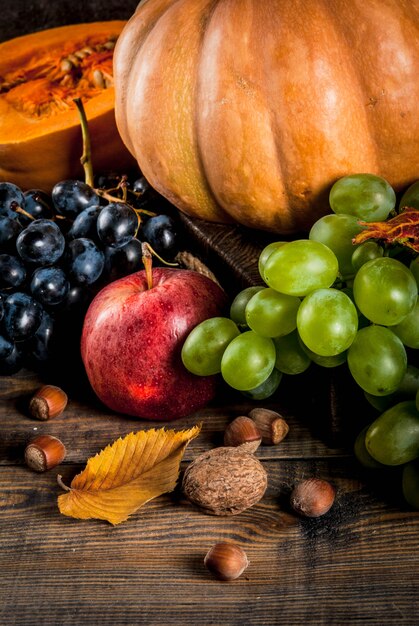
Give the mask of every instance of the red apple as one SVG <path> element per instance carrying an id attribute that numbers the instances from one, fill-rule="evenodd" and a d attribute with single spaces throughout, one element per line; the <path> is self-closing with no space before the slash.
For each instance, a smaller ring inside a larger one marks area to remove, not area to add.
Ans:
<path id="1" fill-rule="evenodd" d="M 182 363 L 180 355 L 182 346 L 189 332 L 199 323 L 208 318 L 222 314 L 223 308 L 226 304 L 226 294 L 214 281 L 194 271 L 180 269 L 156 268 L 152 270 L 152 288 L 148 288 L 145 271 L 140 271 L 112 282 L 100 291 L 92 301 L 85 317 L 81 342 L 81 354 L 88 378 L 95 393 L 104 404 L 115 411 L 153 420 L 169 420 L 187 415 L 207 404 L 214 396 L 216 388 L 216 377 L 198 377 L 188 372 Z"/>

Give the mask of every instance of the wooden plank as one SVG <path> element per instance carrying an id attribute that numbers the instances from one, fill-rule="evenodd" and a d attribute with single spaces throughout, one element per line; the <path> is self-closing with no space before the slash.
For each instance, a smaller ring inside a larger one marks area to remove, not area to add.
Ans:
<path id="1" fill-rule="evenodd" d="M 45 423 L 29 417 L 28 402 L 33 393 L 43 382 L 43 378 L 32 372 L 25 371 L 16 376 L 0 378 L 0 417 L 2 428 L 0 439 L 0 464 L 21 463 L 24 448 L 29 439 L 39 434 L 50 434 L 59 438 L 64 442 L 68 450 L 66 462 L 81 463 L 119 437 L 136 430 L 162 426 L 180 430 L 202 421 L 202 431 L 198 439 L 194 440 L 186 450 L 186 459 L 191 459 L 201 452 L 222 444 L 224 431 L 228 423 L 239 415 L 245 415 L 256 406 L 264 406 L 280 412 L 289 423 L 290 431 L 285 440 L 277 446 L 262 446 L 257 455 L 264 459 L 315 458 L 352 454 L 352 442 L 360 427 L 358 419 L 348 420 L 347 439 L 336 445 L 328 439 L 329 429 L 328 412 L 323 405 L 324 393 L 319 394 L 321 401 L 317 401 L 310 376 L 290 377 L 273 399 L 262 403 L 249 400 L 239 393 L 221 393 L 215 401 L 199 411 L 173 422 L 152 422 L 116 414 L 102 405 L 87 386 L 81 385 L 78 391 L 72 386 L 63 386 L 69 395 L 69 403 L 63 415 Z"/>
<path id="2" fill-rule="evenodd" d="M 0 505 L 2 582 L 0 589 L 0 623 L 19 626 L 37 623 L 53 626 L 60 624 L 157 624 L 161 625 L 208 624 L 252 625 L 305 624 L 416 624 L 419 608 L 419 571 L 417 555 L 419 517 L 405 506 L 387 482 L 385 493 L 378 491 L 350 460 L 330 460 L 266 462 L 270 487 L 261 502 L 238 516 L 222 518 L 205 515 L 182 498 L 178 491 L 152 501 L 125 523 L 113 528 L 105 522 L 76 520 L 59 515 L 56 502 L 59 489 L 55 481 L 56 470 L 38 476 L 23 467 L 0 467 Z M 331 511 L 319 520 L 302 520 L 288 509 L 288 493 L 295 481 L 313 475 L 329 478 L 337 488 L 337 499 Z M 251 563 L 242 577 L 233 583 L 219 583 L 208 574 L 203 565 L 203 557 L 211 545 L 220 540 L 236 541 L 245 548 Z M 64 467 L 64 480 L 68 482 L 81 466 Z"/>

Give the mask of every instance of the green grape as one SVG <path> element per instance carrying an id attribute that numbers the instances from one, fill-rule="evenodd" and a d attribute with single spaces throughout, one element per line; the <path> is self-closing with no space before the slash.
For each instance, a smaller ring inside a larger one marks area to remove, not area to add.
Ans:
<path id="1" fill-rule="evenodd" d="M 201 376 L 207 376 L 219 373 L 221 370 L 221 360 L 225 350 L 232 340 L 240 334 L 238 327 L 232 320 L 222 317 L 214 317 L 206 320 L 197 325 L 188 335 L 182 347 L 181 354 L 182 361 L 185 367 L 194 374 Z"/>
<path id="2" fill-rule="evenodd" d="M 414 509 L 419 510 L 419 462 L 417 459 L 406 464 L 403 469 L 402 480 L 402 488 L 404 497 L 409 505 L 413 507 Z"/>
<path id="3" fill-rule="evenodd" d="M 419 180 L 410 185 L 407 189 L 402 196 L 399 205 L 400 210 L 405 207 L 410 207 L 414 208 L 419 209 Z"/>
<path id="4" fill-rule="evenodd" d="M 303 350 L 299 340 L 298 332 L 295 331 L 285 336 L 273 338 L 276 350 L 276 360 L 275 367 L 280 371 L 286 374 L 293 375 L 299 374 L 307 370 L 311 363 L 311 360 L 307 353 Z"/>
<path id="5" fill-rule="evenodd" d="M 221 374 L 227 384 L 240 391 L 248 391 L 254 389 L 263 383 L 271 374 L 275 364 L 276 356 L 275 347 L 273 341 L 269 338 L 263 337 L 250 330 L 245 332 L 233 339 L 224 352 L 221 362 Z"/>
<path id="6" fill-rule="evenodd" d="M 354 174 L 343 177 L 335 182 L 330 191 L 329 200 L 332 211 L 337 214 L 343 213 L 353 215 L 359 219 L 369 222 L 380 221 L 386 220 L 390 212 L 394 209 L 396 201 L 396 196 L 393 189 L 386 180 L 378 176 L 371 174 Z"/>
<path id="7" fill-rule="evenodd" d="M 354 445 L 354 452 L 355 456 L 360 464 L 364 467 L 370 469 L 383 469 L 385 466 L 377 461 L 371 456 L 366 447 L 365 442 L 365 437 L 370 425 L 363 428 L 356 438 Z"/>
<path id="8" fill-rule="evenodd" d="M 240 392 L 245 396 L 255 400 L 263 400 L 268 398 L 274 394 L 278 387 L 281 381 L 282 377 L 282 373 L 275 368 L 274 368 L 268 378 L 258 386 L 252 390 Z"/>
<path id="9" fill-rule="evenodd" d="M 358 246 L 353 252 L 351 261 L 353 269 L 356 273 L 366 263 L 371 260 L 382 257 L 384 253 L 384 248 L 377 243 L 373 241 L 366 241 Z"/>
<path id="10" fill-rule="evenodd" d="M 258 267 L 261 278 L 265 281 L 264 274 L 264 269 L 266 262 L 269 257 L 271 253 L 286 243 L 287 242 L 280 241 L 276 242 L 272 242 L 266 246 L 262 251 L 259 257 L 258 262 Z"/>
<path id="11" fill-rule="evenodd" d="M 366 449 L 375 460 L 386 465 L 401 465 L 419 457 L 419 414 L 414 401 L 403 401 L 383 412 L 368 428 L 365 438 Z"/>
<path id="12" fill-rule="evenodd" d="M 413 275 L 416 281 L 419 290 L 419 256 L 416 256 L 410 263 L 409 268 Z"/>
<path id="13" fill-rule="evenodd" d="M 359 223 L 357 218 L 353 215 L 339 214 L 331 214 L 323 217 L 316 221 L 309 232 L 309 239 L 323 243 L 333 251 L 338 260 L 340 273 L 344 276 L 353 274 L 352 259 L 353 252 L 356 247 L 351 240 L 364 229 Z"/>
<path id="14" fill-rule="evenodd" d="M 300 337 L 300 344 L 302 348 L 313 362 L 317 365 L 327 368 L 332 368 L 337 367 L 341 365 L 346 362 L 347 358 L 347 350 L 336 355 L 332 356 L 321 356 L 317 354 L 312 351 L 302 342 Z"/>
<path id="15" fill-rule="evenodd" d="M 392 326 L 391 330 L 398 336 L 405 346 L 416 349 L 419 349 L 419 301 L 418 299 L 412 311 L 398 324 Z"/>
<path id="16" fill-rule="evenodd" d="M 264 273 L 266 282 L 268 286 L 282 293 L 295 296 L 304 296 L 316 289 L 331 286 L 338 275 L 338 261 L 334 253 L 326 246 L 319 242 L 308 240 L 296 240 L 286 243 L 271 254 L 266 261 Z"/>
<path id="17" fill-rule="evenodd" d="M 300 306 L 297 316 L 297 329 L 304 344 L 312 351 L 321 356 L 327 357 L 334 356 L 348 349 L 356 335 L 358 327 L 358 315 L 354 304 L 346 294 L 336 289 L 330 288 L 315 290 L 305 297 Z"/>
<path id="18" fill-rule="evenodd" d="M 371 325 L 358 331 L 356 336 L 348 351 L 348 365 L 351 373 L 357 384 L 365 391 L 376 396 L 386 395 L 395 392 L 399 386 L 405 374 L 407 366 L 407 357 L 405 349 L 399 338 L 389 329 L 381 326 Z"/>
<path id="19" fill-rule="evenodd" d="M 245 311 L 247 304 L 252 297 L 257 293 L 265 288 L 264 286 L 251 286 L 240 291 L 235 297 L 232 302 L 230 309 L 230 316 L 233 321 L 240 326 L 247 326 L 246 322 Z"/>
<path id="20" fill-rule="evenodd" d="M 284 336 L 296 328 L 297 313 L 301 302 L 299 298 L 292 296 L 280 293 L 270 288 L 266 288 L 254 295 L 249 301 L 246 307 L 245 313 L 247 325 L 253 330 L 259 334 L 266 337 Z"/>
<path id="21" fill-rule="evenodd" d="M 411 364 L 408 364 L 405 373 L 399 386 L 395 392 L 384 396 L 377 396 L 364 392 L 365 397 L 372 406 L 381 412 L 404 400 L 411 399 L 415 399 L 419 388 L 419 369 Z"/>
<path id="22" fill-rule="evenodd" d="M 362 266 L 355 277 L 353 289 L 356 305 L 365 316 L 374 323 L 386 326 L 390 326 L 400 323 L 413 309 L 417 299 L 418 291 L 415 279 L 409 269 L 402 262 L 386 257 L 370 260 Z"/>
<path id="23" fill-rule="evenodd" d="M 371 322 L 361 313 L 356 304 L 353 292 L 353 288 L 346 286 L 341 289 L 341 291 L 347 295 L 350 298 L 354 305 L 357 312 L 358 318 L 358 329 L 362 328 L 368 325 L 370 325 Z"/>

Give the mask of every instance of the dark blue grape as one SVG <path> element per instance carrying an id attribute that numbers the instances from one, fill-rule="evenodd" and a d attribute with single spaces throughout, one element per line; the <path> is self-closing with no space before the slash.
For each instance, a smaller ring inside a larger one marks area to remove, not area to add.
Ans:
<path id="1" fill-rule="evenodd" d="M 171 217 L 167 215 L 158 215 L 147 220 L 142 227 L 142 236 L 151 246 L 156 252 L 166 260 L 173 258 L 179 252 L 180 236 L 178 229 L 177 222 Z"/>
<path id="2" fill-rule="evenodd" d="M 109 279 L 114 280 L 123 276 L 136 272 L 142 268 L 142 244 L 138 239 L 134 238 L 124 246 L 120 248 L 113 248 L 109 247 L 105 249 L 105 268 Z"/>
<path id="3" fill-rule="evenodd" d="M 22 367 L 23 363 L 23 357 L 18 347 L 15 345 L 11 353 L 6 357 L 0 360 L 0 375 L 4 376 L 16 374 Z"/>
<path id="4" fill-rule="evenodd" d="M 65 180 L 56 184 L 52 191 L 52 200 L 57 212 L 66 217 L 73 219 L 87 207 L 95 204 L 99 204 L 100 199 L 92 187 L 81 181 L 71 180 Z"/>
<path id="5" fill-rule="evenodd" d="M 151 191 L 151 187 L 150 185 L 144 176 L 141 176 L 141 177 L 135 180 L 132 186 L 132 190 L 136 193 L 143 195 L 147 194 Z"/>
<path id="6" fill-rule="evenodd" d="M 96 180 L 95 186 L 99 189 L 108 190 L 117 188 L 122 179 L 122 175 L 115 172 L 110 172 L 103 175 L 99 175 Z"/>
<path id="7" fill-rule="evenodd" d="M 25 262 L 40 265 L 52 264 L 59 260 L 64 251 L 65 245 L 65 241 L 64 237 L 56 223 L 50 220 L 42 219 L 33 222 L 23 230 L 17 238 L 16 247 L 19 254 Z"/>
<path id="8" fill-rule="evenodd" d="M 154 190 L 145 178 L 146 177 L 141 177 L 133 182 L 132 191 L 136 193 L 136 198 L 134 203 L 136 208 L 147 210 L 153 210 L 153 205 L 162 200 L 162 196 L 159 195 L 156 190 Z"/>
<path id="9" fill-rule="evenodd" d="M 21 231 L 22 231 L 22 227 L 18 220 L 5 216 L 0 216 L 0 252 L 16 252 L 16 240 Z"/>
<path id="10" fill-rule="evenodd" d="M 22 285 L 26 277 L 26 270 L 22 262 L 18 257 L 7 254 L 0 254 L 0 288 L 14 288 Z"/>
<path id="11" fill-rule="evenodd" d="M 70 284 L 63 270 L 57 267 L 47 267 L 43 268 L 39 268 L 33 273 L 30 285 L 30 289 L 33 296 L 44 306 L 54 306 L 60 304 L 66 297 L 70 287 Z"/>
<path id="12" fill-rule="evenodd" d="M 5 358 L 9 356 L 12 352 L 14 347 L 14 343 L 7 338 L 2 335 L 0 335 L 0 360 Z"/>
<path id="13" fill-rule="evenodd" d="M 25 347 L 28 355 L 27 359 L 30 364 L 33 365 L 37 363 L 49 361 L 53 353 L 54 327 L 54 320 L 48 313 L 44 312 L 41 323 L 37 330 L 31 339 L 26 343 Z"/>
<path id="14" fill-rule="evenodd" d="M 104 254 L 96 245 L 92 240 L 85 238 L 80 238 L 72 240 L 68 245 L 66 257 L 66 262 L 68 274 L 71 280 L 79 284 L 85 285 L 89 285 L 95 282 L 100 276 L 104 268 Z"/>
<path id="15" fill-rule="evenodd" d="M 97 223 L 98 217 L 102 209 L 102 206 L 94 205 L 85 209 L 77 216 L 67 234 L 68 239 L 85 238 L 91 239 L 96 242 L 99 242 L 99 238 L 97 230 Z"/>
<path id="16" fill-rule="evenodd" d="M 14 211 L 19 207 L 23 207 L 24 203 L 24 196 L 22 191 L 14 184 L 6 182 L 0 182 L 0 215 L 7 216 L 16 219 L 19 215 Z"/>
<path id="17" fill-rule="evenodd" d="M 22 292 L 16 292 L 8 297 L 5 301 L 4 306 L 4 315 L 3 324 L 8 337 L 14 341 L 25 341 L 34 335 L 41 323 L 44 311 L 40 303 L 30 296 Z"/>
<path id="18" fill-rule="evenodd" d="M 7 294 L 1 293 L 0 294 L 0 322 L 3 318 L 4 314 L 4 304 L 5 300 L 8 296 Z"/>
<path id="19" fill-rule="evenodd" d="M 44 191 L 37 189 L 30 189 L 24 193 L 24 210 L 28 213 L 35 219 L 52 219 L 54 214 L 51 198 Z M 32 220 L 23 214 L 19 214 L 19 221 L 24 225 L 28 225 Z"/>
<path id="20" fill-rule="evenodd" d="M 76 323 L 76 325 L 81 318 L 82 320 L 93 297 L 92 292 L 92 287 L 87 286 L 85 285 L 75 284 L 70 286 L 69 292 L 64 300 L 59 306 L 59 318 L 57 315 L 57 320 L 61 323 L 68 321 L 72 326 Z"/>
<path id="21" fill-rule="evenodd" d="M 103 208 L 98 217 L 97 224 L 97 232 L 102 243 L 106 246 L 118 248 L 127 244 L 135 235 L 138 228 L 138 220 L 137 215 L 133 209 L 128 205 L 123 203 L 113 202 Z"/>

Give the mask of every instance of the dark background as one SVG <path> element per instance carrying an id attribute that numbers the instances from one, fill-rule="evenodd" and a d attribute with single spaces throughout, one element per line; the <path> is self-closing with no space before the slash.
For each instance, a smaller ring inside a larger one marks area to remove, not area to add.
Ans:
<path id="1" fill-rule="evenodd" d="M 121 19 L 128 19 L 134 12 L 140 0 L 80 0 L 0 0 L 0 41 L 4 41 L 18 36 L 52 27 L 75 23 Z"/>

